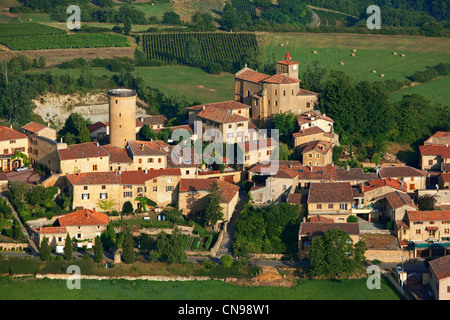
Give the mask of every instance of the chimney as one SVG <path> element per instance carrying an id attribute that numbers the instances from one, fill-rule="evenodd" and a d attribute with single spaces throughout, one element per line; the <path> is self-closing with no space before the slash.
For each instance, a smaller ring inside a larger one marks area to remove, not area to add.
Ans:
<path id="1" fill-rule="evenodd" d="M 10 124 L 10 129 L 12 129 L 12 124 Z"/>
<path id="2" fill-rule="evenodd" d="M 350 171 L 350 166 L 347 164 L 346 170 L 349 171 Z"/>
<path id="3" fill-rule="evenodd" d="M 63 142 L 63 138 L 61 136 L 60 141 L 62 144 Z"/>
<path id="4" fill-rule="evenodd" d="M 99 142 L 97 140 L 96 145 L 98 148 L 99 146 Z"/>
<path id="5" fill-rule="evenodd" d="M 49 123 L 48 121 L 47 126 L 50 127 L 50 122 Z"/>

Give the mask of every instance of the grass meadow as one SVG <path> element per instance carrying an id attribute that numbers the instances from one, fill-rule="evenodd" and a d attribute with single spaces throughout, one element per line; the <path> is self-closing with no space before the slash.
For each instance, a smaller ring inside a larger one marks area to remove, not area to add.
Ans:
<path id="1" fill-rule="evenodd" d="M 31 300 L 35 299 L 46 300 L 132 300 L 136 299 L 143 300 L 401 300 L 399 295 L 387 280 L 383 279 L 379 290 L 369 290 L 366 286 L 366 279 L 336 281 L 326 280 L 299 280 L 298 284 L 291 288 L 258 286 L 254 287 L 239 286 L 217 280 L 197 281 L 175 281 L 161 282 L 142 280 L 81 280 L 81 290 L 69 290 L 64 280 L 37 279 L 32 277 L 20 278 L 0 277 L 0 300 Z"/>

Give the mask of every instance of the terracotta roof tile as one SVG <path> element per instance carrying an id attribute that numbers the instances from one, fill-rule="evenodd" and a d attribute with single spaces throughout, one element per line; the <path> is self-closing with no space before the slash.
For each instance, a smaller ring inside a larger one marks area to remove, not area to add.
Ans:
<path id="1" fill-rule="evenodd" d="M 163 115 L 156 115 L 152 116 L 138 117 L 136 120 L 136 126 L 139 127 L 140 127 L 146 124 L 151 125 L 160 125 L 158 124 L 165 125 L 167 122 L 167 118 Z"/>
<path id="2" fill-rule="evenodd" d="M 189 110 L 202 110 L 210 107 L 214 107 L 226 110 L 230 110 L 249 109 L 250 107 L 251 106 L 235 101 L 224 101 L 226 102 L 221 102 L 205 104 L 198 105 L 186 108 Z"/>
<path id="3" fill-rule="evenodd" d="M 428 145 L 425 145 L 419 146 L 419 148 L 421 155 L 438 155 L 442 158 L 450 158 L 450 145 L 439 145 L 432 144 Z"/>
<path id="4" fill-rule="evenodd" d="M 110 125 L 107 123 L 98 121 L 98 122 L 95 123 L 91 125 L 87 126 L 88 131 L 92 134 L 92 133 L 101 128 L 107 127 Z"/>
<path id="5" fill-rule="evenodd" d="M 230 203 L 235 196 L 239 191 L 239 186 L 228 182 L 216 179 L 181 179 L 180 181 L 179 192 L 188 192 L 205 191 L 209 190 L 213 182 L 216 181 L 218 184 L 218 186 L 222 192 L 222 203 Z"/>
<path id="6" fill-rule="evenodd" d="M 415 176 L 413 177 L 422 176 L 426 176 L 427 174 L 426 172 L 412 167 L 406 166 L 385 166 L 380 168 L 379 173 L 380 178 L 393 178 L 410 177 Z"/>
<path id="7" fill-rule="evenodd" d="M 388 179 L 379 179 L 371 180 L 366 182 L 361 185 L 362 192 L 366 192 L 382 187 L 386 186 L 405 192 L 407 191 L 406 186 L 402 184 L 399 180 L 390 178 L 386 178 Z"/>
<path id="8" fill-rule="evenodd" d="M 328 218 L 318 215 L 317 216 L 313 216 L 309 218 L 309 222 L 314 223 L 332 223 L 335 221 L 331 218 Z"/>
<path id="9" fill-rule="evenodd" d="M 129 147 L 134 157 L 135 156 L 167 156 L 168 149 L 168 145 L 163 141 L 160 140 L 156 141 L 129 141 L 127 148 Z"/>
<path id="10" fill-rule="evenodd" d="M 325 182 L 321 183 L 311 183 L 309 193 L 308 199 L 308 203 L 338 203 L 349 202 L 353 203 L 354 201 L 353 193 L 351 185 L 349 182 Z"/>
<path id="11" fill-rule="evenodd" d="M 318 96 L 319 94 L 315 92 L 300 88 L 298 94 L 297 92 L 297 96 L 309 96 L 313 95 Z"/>
<path id="12" fill-rule="evenodd" d="M 126 149 L 127 148 L 122 148 L 111 145 L 104 145 L 103 148 L 109 153 L 110 157 L 110 163 L 133 163 L 132 159 L 129 155 Z"/>
<path id="13" fill-rule="evenodd" d="M 410 196 L 406 194 L 401 192 L 395 191 L 396 192 L 392 192 L 385 195 L 386 200 L 389 204 L 393 210 L 395 210 L 404 206 L 407 205 L 407 206 L 416 207 L 413 200 Z"/>
<path id="14" fill-rule="evenodd" d="M 442 173 L 440 174 L 442 177 L 443 182 L 445 183 L 449 183 L 450 181 L 450 172 L 448 173 Z"/>
<path id="15" fill-rule="evenodd" d="M 81 210 L 64 215 L 57 218 L 57 222 L 61 227 L 72 226 L 77 226 L 98 225 L 108 225 L 109 221 L 108 216 L 109 215 L 86 209 Z"/>
<path id="16" fill-rule="evenodd" d="M 57 151 L 61 160 L 66 160 L 79 159 L 99 157 L 109 157 L 109 153 L 100 145 L 95 142 L 88 142 L 86 143 L 77 144 L 73 145 L 69 145 L 66 149 L 58 149 Z"/>
<path id="17" fill-rule="evenodd" d="M 270 77 L 269 75 L 265 74 L 249 69 L 247 69 L 235 77 L 238 79 L 239 79 L 255 83 L 259 83 L 263 81 L 265 79 Z"/>
<path id="18" fill-rule="evenodd" d="M 46 125 L 42 124 L 33 121 L 29 123 L 22 127 L 22 129 L 26 130 L 33 133 L 36 133 L 43 129 L 47 127 Z"/>
<path id="19" fill-rule="evenodd" d="M 407 211 L 407 214 L 409 221 L 450 221 L 450 210 L 438 210 L 434 211 Z"/>
<path id="20" fill-rule="evenodd" d="M 262 80 L 261 82 L 267 83 L 286 84 L 295 83 L 299 83 L 300 81 L 301 80 L 297 79 L 284 75 L 280 74 L 276 74 L 274 75 L 269 77 Z"/>
<path id="21" fill-rule="evenodd" d="M 241 122 L 245 122 L 249 121 L 249 119 L 240 115 L 234 113 L 233 114 L 231 110 L 227 110 L 219 107 L 209 106 L 211 107 L 206 108 L 197 114 L 197 117 L 223 124 L 230 123 Z"/>
<path id="22" fill-rule="evenodd" d="M 151 170 L 147 170 L 147 174 L 144 170 L 132 171 L 124 171 L 120 174 L 121 178 L 120 183 L 122 185 L 144 185 L 146 181 L 162 176 L 181 176 L 181 171 L 177 167 L 172 169 L 165 169 Z"/>
<path id="23" fill-rule="evenodd" d="M 320 119 L 328 121 L 334 123 L 333 119 L 325 115 L 320 113 L 320 111 L 316 110 L 312 110 L 314 111 L 303 113 L 297 116 L 297 121 L 300 126 L 304 124 L 310 123 L 314 121 L 316 121 Z"/>
<path id="24" fill-rule="evenodd" d="M 24 139 L 28 137 L 26 135 L 15 130 L 11 128 L 4 126 L 0 126 L 0 141 L 10 140 L 15 139 Z"/>
<path id="25" fill-rule="evenodd" d="M 299 149 L 302 154 L 311 151 L 315 151 L 324 154 L 328 153 L 331 149 L 332 148 L 332 144 L 330 141 L 316 140 L 315 141 L 311 141 L 306 143 L 304 143 L 298 146 Z"/>
<path id="26" fill-rule="evenodd" d="M 114 172 L 86 172 L 88 173 L 68 174 L 65 176 L 72 185 L 103 185 L 120 184 L 121 179 L 119 174 Z"/>
<path id="27" fill-rule="evenodd" d="M 65 234 L 67 233 L 66 228 L 67 227 L 42 227 L 35 230 L 40 234 Z"/>
<path id="28" fill-rule="evenodd" d="M 429 265 L 431 270 L 433 271 L 436 276 L 437 279 L 440 280 L 450 277 L 450 255 L 448 255 L 429 261 Z"/>

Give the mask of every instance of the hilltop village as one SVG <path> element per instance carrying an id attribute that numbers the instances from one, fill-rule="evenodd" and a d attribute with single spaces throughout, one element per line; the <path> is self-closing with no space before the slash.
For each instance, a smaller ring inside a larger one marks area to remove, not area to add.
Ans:
<path id="1" fill-rule="evenodd" d="M 30 122 L 17 131 L 8 127 L 0 127 L 0 150 L 1 186 L 3 191 L 16 187 L 19 182 L 29 184 L 31 188 L 53 188 L 55 198 L 71 199 L 64 214 L 55 214 L 49 217 L 31 215 L 24 218 L 19 207 L 15 208 L 33 249 L 39 250 L 44 238 L 55 253 L 61 253 L 68 237 L 75 239 L 74 246 L 92 248 L 96 237 L 106 232 L 109 224 L 123 217 L 135 216 L 144 221 L 164 221 L 172 209 L 182 215 L 182 221 L 196 220 L 212 207 L 211 202 L 218 199 L 217 216 L 206 218 L 206 227 L 220 234 L 202 255 L 220 256 L 231 253 L 227 241 L 233 241 L 230 225 L 235 224 L 244 205 L 262 208 L 285 203 L 298 206 L 302 218 L 297 231 L 295 260 L 307 259 L 312 239 L 334 229 L 346 231 L 355 244 L 362 239 L 366 245 L 365 259 L 399 264 L 402 260 L 447 256 L 450 245 L 450 132 L 435 132 L 420 148 L 420 167 L 412 167 L 398 161 L 382 161 L 377 164 L 368 164 L 363 168 L 339 167 L 333 159 L 333 148 L 339 145 L 339 137 L 334 131 L 334 120 L 317 109 L 319 97 L 317 93 L 302 89 L 298 64 L 287 53 L 284 59 L 276 62 L 276 74 L 267 75 L 245 67 L 235 74 L 234 100 L 188 107 L 188 123 L 170 128 L 175 135 L 167 140 L 146 139 L 141 135 L 143 127 L 157 134 L 167 128 L 168 119 L 161 115 L 136 116 L 136 91 L 129 89 L 112 89 L 108 91 L 109 121 L 95 123 L 86 127 L 93 142 L 70 144 L 57 138 L 57 131 L 44 123 Z M 298 131 L 291 135 L 296 157 L 292 160 L 279 160 L 279 140 L 271 121 L 276 114 L 295 114 Z M 45 168 L 45 178 L 32 181 L 20 178 L 34 172 L 36 168 Z M 191 232 L 188 227 L 183 227 L 183 234 Z M 143 233 L 144 228 L 134 231 Z M 218 193 L 221 197 L 210 196 Z"/>

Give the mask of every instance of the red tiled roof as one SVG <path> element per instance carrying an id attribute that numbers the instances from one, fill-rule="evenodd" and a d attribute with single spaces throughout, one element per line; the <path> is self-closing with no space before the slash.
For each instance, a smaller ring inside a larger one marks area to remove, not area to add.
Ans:
<path id="1" fill-rule="evenodd" d="M 427 174 L 426 172 L 412 167 L 406 166 L 386 166 L 380 168 L 379 173 L 380 178 L 393 178 L 410 177 L 415 176 L 413 177 L 422 176 L 426 176 Z"/>
<path id="2" fill-rule="evenodd" d="M 332 229 L 338 229 L 342 230 L 346 232 L 350 235 L 360 235 L 359 224 L 357 223 L 326 223 L 318 222 L 320 223 L 310 222 L 305 222 L 300 224 L 299 235 L 316 236 L 322 236 L 328 231 Z"/>
<path id="3" fill-rule="evenodd" d="M 95 142 L 89 142 L 85 143 L 77 144 L 73 145 L 69 145 L 66 149 L 57 149 L 60 159 L 60 160 L 64 160 L 81 159 L 85 158 L 104 157 L 108 157 L 109 153 L 100 145 Z"/>
<path id="4" fill-rule="evenodd" d="M 450 132 L 443 131 L 439 131 L 437 132 L 431 136 L 424 142 L 425 144 L 430 142 L 435 138 L 439 138 L 450 139 Z"/>
<path id="5" fill-rule="evenodd" d="M 15 130 L 11 128 L 4 126 L 0 126 L 0 141 L 10 140 L 15 139 L 24 139 L 28 137 L 26 135 Z"/>
<path id="6" fill-rule="evenodd" d="M 86 172 L 88 173 L 68 174 L 65 176 L 72 185 L 103 185 L 120 184 L 121 179 L 119 174 L 114 172 Z"/>
<path id="7" fill-rule="evenodd" d="M 442 157 L 440 158 L 450 158 L 450 145 L 439 145 L 431 144 L 429 145 L 425 145 L 419 146 L 419 148 L 421 155 L 438 155 Z"/>
<path id="8" fill-rule="evenodd" d="M 26 130 L 33 133 L 36 133 L 43 129 L 47 127 L 47 126 L 33 121 L 23 126 L 22 129 Z"/>
<path id="9" fill-rule="evenodd" d="M 124 171 L 120 174 L 121 178 L 120 184 L 125 185 L 144 185 L 146 181 L 162 176 L 181 176 L 181 171 L 177 167 L 172 169 L 165 169 L 151 170 L 147 170 L 147 174 L 144 170 L 132 171 Z"/>
<path id="10" fill-rule="evenodd" d="M 277 143 L 274 138 L 270 138 L 266 139 L 256 140 L 241 142 L 239 142 L 238 145 L 242 151 L 246 153 L 249 152 L 253 151 L 262 150 L 270 147 L 274 147 L 278 144 Z"/>
<path id="11" fill-rule="evenodd" d="M 250 107 L 251 106 L 235 101 L 224 101 L 226 102 L 221 102 L 205 104 L 198 105 L 186 108 L 189 110 L 202 110 L 210 107 L 214 107 L 226 110 L 230 110 L 249 109 Z"/>
<path id="12" fill-rule="evenodd" d="M 165 125 L 167 122 L 167 118 L 163 115 L 153 115 L 155 116 L 138 117 L 136 120 L 136 127 L 140 127 L 146 124 L 152 125 L 156 125 L 160 124 Z"/>
<path id="13" fill-rule="evenodd" d="M 109 153 L 110 157 L 110 163 L 133 163 L 132 159 L 129 155 L 126 149 L 127 148 L 122 148 L 111 145 L 104 145 L 103 148 Z"/>
<path id="14" fill-rule="evenodd" d="M 227 110 L 219 107 L 209 106 L 211 107 L 206 108 L 197 114 L 197 117 L 213 121 L 219 123 L 224 124 L 228 123 L 243 122 L 249 121 L 249 119 L 240 115 L 232 113 L 232 111 L 231 110 Z"/>
<path id="15" fill-rule="evenodd" d="M 155 178 L 159 176 L 181 176 L 181 172 L 180 169 L 175 168 L 173 169 L 169 169 L 147 170 L 147 173 L 143 170 L 115 172 L 95 172 L 74 174 L 70 174 L 66 176 L 69 181 L 72 185 L 105 185 L 109 184 L 124 185 L 131 185 L 135 184 L 142 185 L 147 181 Z"/>
<path id="16" fill-rule="evenodd" d="M 98 122 L 95 123 L 88 126 L 87 127 L 88 130 L 91 134 L 97 130 L 101 128 L 107 127 L 110 125 L 107 123 L 98 121 Z"/>
<path id="17" fill-rule="evenodd" d="M 302 154 L 311 151 L 315 151 L 324 154 L 328 153 L 331 149 L 332 148 L 332 144 L 330 141 L 316 140 L 315 141 L 311 141 L 300 145 L 298 147 L 301 151 Z"/>
<path id="18" fill-rule="evenodd" d="M 42 227 L 38 229 L 35 230 L 40 234 L 67 234 L 66 227 Z"/>
<path id="19" fill-rule="evenodd" d="M 301 80 L 290 77 L 285 75 L 280 74 L 276 74 L 274 75 L 269 77 L 262 80 L 261 82 L 268 83 L 284 84 L 295 83 L 299 83 Z"/>
<path id="20" fill-rule="evenodd" d="M 448 255 L 429 261 L 429 264 L 430 268 L 433 272 L 438 280 L 442 280 L 442 279 L 450 277 L 450 255 Z"/>
<path id="21" fill-rule="evenodd" d="M 58 217 L 57 220 L 61 227 L 72 226 L 77 226 L 98 225 L 108 225 L 109 221 L 108 216 L 109 215 L 86 209 L 83 209 L 78 211 L 67 214 L 63 216 Z"/>
<path id="22" fill-rule="evenodd" d="M 320 94 L 318 93 L 304 89 L 300 88 L 298 94 L 297 92 L 297 96 L 309 96 L 313 95 L 317 96 Z"/>
<path id="23" fill-rule="evenodd" d="M 386 194 L 385 197 L 387 201 L 393 210 L 395 210 L 402 207 L 403 206 L 408 205 L 406 206 L 416 207 L 412 198 L 408 195 L 407 194 L 396 191 Z"/>
<path id="24" fill-rule="evenodd" d="M 315 127 L 310 127 L 299 131 L 292 134 L 294 138 L 299 137 L 301 137 L 309 135 L 324 133 L 325 131 L 319 127 L 317 126 L 313 126 Z"/>
<path id="25" fill-rule="evenodd" d="M 194 131 L 191 126 L 192 125 L 184 124 L 186 125 L 181 125 L 177 126 L 169 127 L 172 131 L 173 132 L 179 129 L 181 130 L 182 129 L 186 130 L 193 135 Z M 152 129 L 156 132 L 160 132 L 167 128 L 160 128 L 158 129 Z"/>
<path id="26" fill-rule="evenodd" d="M 365 192 L 373 190 L 382 187 L 386 186 L 400 190 L 405 192 L 407 191 L 405 186 L 398 180 L 396 179 L 389 178 L 385 179 L 380 179 L 372 180 L 362 184 L 361 186 L 362 192 Z"/>
<path id="27" fill-rule="evenodd" d="M 325 182 L 321 183 L 311 183 L 309 193 L 308 199 L 308 203 L 334 203 L 353 202 L 354 200 L 352 188 L 350 182 Z"/>
<path id="28" fill-rule="evenodd" d="M 167 156 L 168 146 L 164 141 L 160 140 L 156 141 L 128 141 L 128 145 L 134 157 L 135 156 Z"/>
<path id="29" fill-rule="evenodd" d="M 438 210 L 434 211 L 407 211 L 407 213 L 409 221 L 450 221 L 450 210 Z"/>
<path id="30" fill-rule="evenodd" d="M 303 198 L 304 198 L 305 194 L 295 193 L 291 194 L 289 194 L 287 201 L 288 203 L 295 204 L 299 204 L 301 203 Z"/>
<path id="31" fill-rule="evenodd" d="M 235 77 L 238 79 L 239 79 L 255 83 L 259 83 L 270 76 L 266 74 L 260 73 L 256 71 L 249 69 L 247 69 Z"/>
<path id="32" fill-rule="evenodd" d="M 219 187 L 222 192 L 222 203 L 228 203 L 232 201 L 232 200 L 239 191 L 239 186 L 228 182 L 216 179 L 180 179 L 179 191 L 180 193 L 184 192 L 188 192 L 205 191 L 209 190 L 213 182 L 216 181 Z"/>

